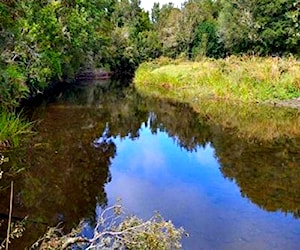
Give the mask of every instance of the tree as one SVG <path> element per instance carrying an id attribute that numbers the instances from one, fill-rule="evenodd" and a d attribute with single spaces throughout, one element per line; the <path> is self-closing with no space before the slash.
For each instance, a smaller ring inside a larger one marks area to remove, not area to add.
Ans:
<path id="1" fill-rule="evenodd" d="M 226 47 L 229 53 L 254 53 L 260 55 L 285 55 L 291 53 L 299 56 L 300 39 L 299 26 L 299 19 L 300 5 L 299 1 L 291 0 L 281 0 L 277 1 L 267 0 L 224 0 L 221 2 L 222 8 L 218 21 L 220 36 Z"/>
<path id="2" fill-rule="evenodd" d="M 195 37 L 193 41 L 191 46 L 192 50 L 192 58 L 203 57 L 201 56 L 208 57 L 213 57 L 215 58 L 224 57 L 224 52 L 225 52 L 223 43 L 219 40 L 219 38 L 217 34 L 217 24 L 213 20 L 211 21 L 206 21 L 199 23 L 195 30 Z"/>
<path id="3" fill-rule="evenodd" d="M 259 37 L 257 31 L 257 26 L 254 19 L 252 10 L 254 4 L 255 4 L 253 0 L 222 0 L 222 9 L 218 19 L 219 33 L 221 40 L 230 54 L 245 52 L 256 52 L 253 45 L 258 41 Z"/>
<path id="4" fill-rule="evenodd" d="M 156 50 L 153 46 L 153 40 L 156 36 L 151 35 L 152 25 L 150 21 L 149 14 L 140 8 L 140 1 L 136 0 L 121 0 L 116 3 L 114 12 L 112 14 L 112 18 L 113 28 L 111 34 L 111 38 L 110 53 L 111 57 L 107 64 L 111 65 L 113 70 L 132 74 L 134 70 L 142 60 L 146 60 L 157 54 Z M 154 51 L 150 50 L 154 48 Z"/>
<path id="5" fill-rule="evenodd" d="M 261 54 L 271 54 L 282 55 L 291 53 L 299 55 L 300 39 L 299 15 L 300 11 L 300 2 L 293 0 L 282 0 L 278 1 L 264 0 L 255 0 L 253 7 L 253 16 L 256 22 L 257 30 L 260 38 L 259 43 L 259 47 Z"/>

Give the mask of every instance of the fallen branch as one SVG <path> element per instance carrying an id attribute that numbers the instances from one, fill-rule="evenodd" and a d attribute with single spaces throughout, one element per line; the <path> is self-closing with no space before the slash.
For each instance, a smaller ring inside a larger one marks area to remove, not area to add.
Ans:
<path id="1" fill-rule="evenodd" d="M 88 243 L 89 241 L 88 239 L 81 237 L 72 237 L 74 238 L 69 238 L 63 243 L 65 244 L 63 244 L 61 249 L 64 250 L 66 249 L 73 244 L 78 243 Z"/>

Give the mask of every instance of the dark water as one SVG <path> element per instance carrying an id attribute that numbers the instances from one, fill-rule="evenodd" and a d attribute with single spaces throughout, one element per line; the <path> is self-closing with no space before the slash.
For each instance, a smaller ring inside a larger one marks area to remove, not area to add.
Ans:
<path id="1" fill-rule="evenodd" d="M 298 249 L 300 242 L 300 138 L 281 138 L 271 141 L 250 140 L 242 136 L 235 130 L 225 129 L 220 125 L 207 122 L 207 117 L 198 115 L 188 105 L 142 97 L 131 89 L 112 89 L 109 81 L 76 86 L 62 93 L 49 102 L 43 102 L 28 113 L 31 119 L 37 121 L 36 126 L 37 134 L 24 144 L 22 148 L 14 152 L 9 152 L 10 162 L 2 166 L 8 168 L 27 167 L 15 180 L 14 220 L 18 220 L 28 215 L 29 224 L 24 236 L 12 244 L 12 249 L 23 249 L 28 246 L 43 233 L 47 225 L 55 225 L 62 220 L 66 232 L 75 226 L 84 218 L 94 221 L 97 210 L 114 203 L 119 197 L 129 212 L 145 219 L 151 217 L 155 211 L 159 211 L 167 220 L 171 219 L 176 226 L 183 226 L 191 236 L 183 240 L 184 249 Z M 0 200 L 0 211 L 3 216 L 7 213 L 9 201 L 9 175 L 1 181 Z M 297 116 L 299 112 L 288 110 L 289 115 Z M 4 234 L 3 226 L 0 233 Z"/>

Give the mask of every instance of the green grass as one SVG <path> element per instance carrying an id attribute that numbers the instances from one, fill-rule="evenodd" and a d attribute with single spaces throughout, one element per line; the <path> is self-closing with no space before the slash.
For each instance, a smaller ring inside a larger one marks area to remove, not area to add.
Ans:
<path id="1" fill-rule="evenodd" d="M 1 110 L 0 111 L 0 147 L 7 146 L 18 146 L 20 142 L 21 138 L 24 134 L 31 133 L 32 123 L 26 121 L 22 119 L 20 113 L 19 115 Z"/>
<path id="2" fill-rule="evenodd" d="M 266 57 L 268 58 L 254 57 L 236 57 L 232 56 L 225 59 L 204 59 L 200 62 L 180 61 L 172 61 L 164 58 L 149 63 L 145 63 L 140 66 L 136 72 L 134 81 L 137 88 L 145 88 L 149 89 L 157 94 L 167 92 L 167 95 L 176 96 L 185 99 L 206 97 L 220 99 L 236 100 L 244 102 L 263 102 L 290 99 L 300 97 L 300 62 L 292 58 L 286 59 Z"/>

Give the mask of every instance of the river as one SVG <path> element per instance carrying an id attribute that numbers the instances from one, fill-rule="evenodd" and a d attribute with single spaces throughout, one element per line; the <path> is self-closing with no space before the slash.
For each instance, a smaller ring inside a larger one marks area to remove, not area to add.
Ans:
<path id="1" fill-rule="evenodd" d="M 188 105 L 141 96 L 131 87 L 125 88 L 118 88 L 110 81 L 81 83 L 59 93 L 50 99 L 41 101 L 38 106 L 32 107 L 26 111 L 31 120 L 35 121 L 36 134 L 23 142 L 22 147 L 8 153 L 10 160 L 4 167 L 24 170 L 15 177 L 14 208 L 13 214 L 15 222 L 27 216 L 28 224 L 23 237 L 13 242 L 12 249 L 23 249 L 33 243 L 45 230 L 48 225 L 54 226 L 61 221 L 66 233 L 83 219 L 92 223 L 98 210 L 113 204 L 120 198 L 127 211 L 144 219 L 151 217 L 156 210 L 167 220 L 171 220 L 177 227 L 182 226 L 191 236 L 183 238 L 183 249 L 298 249 L 300 244 L 300 138 L 282 138 L 267 141 L 253 140 L 240 135 L 237 130 L 224 129 L 220 124 L 207 123 L 207 117 L 194 112 Z M 7 213 L 9 201 L 9 177 L 2 182 L 0 194 L 0 210 L 2 215 Z M 299 111 L 286 109 L 288 115 L 299 116 Z M 85 231 L 91 231 L 90 227 L 86 226 Z"/>

